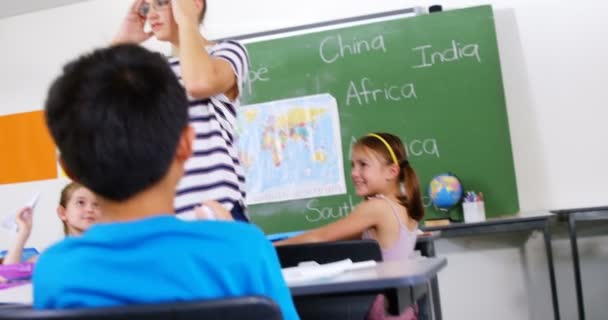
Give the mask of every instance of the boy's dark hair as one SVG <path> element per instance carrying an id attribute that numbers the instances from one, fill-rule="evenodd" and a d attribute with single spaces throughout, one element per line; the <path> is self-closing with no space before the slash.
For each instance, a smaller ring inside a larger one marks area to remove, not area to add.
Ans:
<path id="1" fill-rule="evenodd" d="M 157 182 L 165 175 L 174 158 L 180 136 L 187 125 L 187 113 L 188 103 L 185 92 L 165 59 L 160 54 L 151 52 L 137 45 L 122 45 L 97 50 L 83 55 L 65 66 L 62 73 L 54 82 L 49 90 L 45 105 L 45 113 L 47 125 L 59 149 L 63 161 L 73 178 L 100 196 L 116 201 L 127 199 Z"/>

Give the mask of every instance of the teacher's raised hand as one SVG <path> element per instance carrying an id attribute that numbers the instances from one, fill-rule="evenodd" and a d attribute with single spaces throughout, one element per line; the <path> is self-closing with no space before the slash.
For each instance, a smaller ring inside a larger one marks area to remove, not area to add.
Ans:
<path id="1" fill-rule="evenodd" d="M 112 41 L 113 45 L 129 43 L 134 43 L 138 44 L 147 40 L 153 35 L 153 32 L 144 32 L 144 27 L 147 17 L 140 14 L 140 7 L 146 2 L 143 0 L 135 0 L 130 7 L 122 23 L 120 28 Z"/>
<path id="2" fill-rule="evenodd" d="M 173 15 L 176 22 L 180 26 L 194 26 L 198 27 L 198 20 L 199 16 L 203 9 L 203 5 L 202 1 L 196 0 L 172 0 L 172 5 Z"/>

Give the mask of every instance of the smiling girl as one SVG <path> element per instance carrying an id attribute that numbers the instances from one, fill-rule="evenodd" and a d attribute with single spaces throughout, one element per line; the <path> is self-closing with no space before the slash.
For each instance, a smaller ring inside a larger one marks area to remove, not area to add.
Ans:
<path id="1" fill-rule="evenodd" d="M 75 182 L 71 182 L 62 189 L 59 204 L 57 208 L 57 214 L 62 222 L 65 236 L 79 236 L 100 219 L 101 215 L 96 198 L 90 190 Z M 3 261 L 3 264 L 13 264 L 21 262 L 24 247 L 31 233 L 33 221 L 33 213 L 32 208 L 25 207 L 18 213 L 16 221 L 18 228 L 16 238 Z M 34 256 L 29 260 L 36 260 L 38 256 Z"/>

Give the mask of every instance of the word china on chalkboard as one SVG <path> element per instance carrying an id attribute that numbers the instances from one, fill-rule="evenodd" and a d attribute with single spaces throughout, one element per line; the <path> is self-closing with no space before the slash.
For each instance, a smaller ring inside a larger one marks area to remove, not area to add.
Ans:
<path id="1" fill-rule="evenodd" d="M 467 188 L 484 191 L 487 217 L 514 214 L 519 210 L 513 160 L 492 8 L 488 5 L 411 17 L 394 17 L 388 14 L 383 21 L 376 20 L 349 26 L 339 26 L 321 31 L 300 30 L 299 34 L 275 37 L 269 40 L 245 39 L 251 62 L 249 81 L 244 88 L 243 105 L 324 94 L 328 94 L 335 99 L 338 111 L 346 194 L 252 205 L 248 209 L 253 220 L 267 232 L 281 232 L 314 228 L 347 215 L 361 200 L 354 193 L 350 177 L 350 157 L 353 141 L 369 132 L 381 131 L 396 134 L 405 142 L 410 161 L 418 174 L 422 190 L 426 190 L 432 177 L 443 172 L 452 172 L 458 175 Z M 442 213 L 434 210 L 425 192 L 426 219 L 443 217 Z M 247 159 L 253 166 L 258 159 Z M 279 165 L 289 165 L 288 158 Z M 288 136 L 283 143 L 291 143 Z M 254 184 L 260 181 L 246 181 Z"/>

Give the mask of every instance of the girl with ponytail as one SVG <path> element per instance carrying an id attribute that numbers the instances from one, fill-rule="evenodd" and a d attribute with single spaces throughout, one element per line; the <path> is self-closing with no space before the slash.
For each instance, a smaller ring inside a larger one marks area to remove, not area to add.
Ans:
<path id="1" fill-rule="evenodd" d="M 356 194 L 365 199 L 349 215 L 335 222 L 288 239 L 275 243 L 275 245 L 355 239 L 375 239 L 381 247 L 384 260 L 400 260 L 408 258 L 413 251 L 416 241 L 416 232 L 419 221 L 424 217 L 424 208 L 422 202 L 419 183 L 415 172 L 409 161 L 403 144 L 397 136 L 386 133 L 371 133 L 357 140 L 353 147 L 351 163 L 351 177 Z"/>
<path id="2" fill-rule="evenodd" d="M 374 239 L 379 243 L 384 261 L 408 259 L 413 252 L 416 242 L 418 222 L 424 217 L 424 210 L 417 176 L 408 159 L 404 145 L 397 136 L 386 133 L 371 133 L 357 140 L 353 148 L 351 163 L 351 177 L 356 194 L 364 199 L 349 215 L 335 222 L 274 244 L 277 245 L 357 239 Z M 396 317 L 386 315 L 383 294 L 378 296 L 368 312 L 368 319 L 416 319 L 415 307 L 407 308 L 402 314 Z"/>

